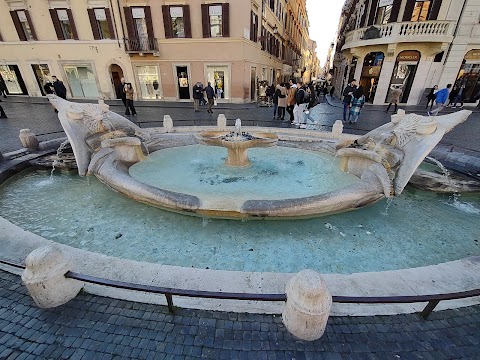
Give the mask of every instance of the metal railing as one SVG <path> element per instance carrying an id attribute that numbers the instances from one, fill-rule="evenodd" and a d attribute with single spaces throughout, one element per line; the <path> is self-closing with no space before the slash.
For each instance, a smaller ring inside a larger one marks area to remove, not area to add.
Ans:
<path id="1" fill-rule="evenodd" d="M 158 52 L 158 42 L 156 38 L 142 37 L 137 37 L 135 38 L 124 39 L 125 47 L 126 52 L 135 53 L 143 53 L 147 52 L 149 53 L 154 52 Z"/>
<path id="2" fill-rule="evenodd" d="M 170 288 L 119 281 L 100 278 L 69 271 L 64 276 L 68 278 L 88 283 L 116 288 L 164 295 L 167 301 L 167 305 L 170 313 L 174 313 L 173 296 L 213 299 L 218 299 L 248 301 L 277 302 L 285 302 L 287 298 L 286 294 L 232 293 L 224 292 L 202 291 L 184 289 Z M 454 300 L 480 296 L 480 289 L 459 292 L 427 295 L 403 296 L 358 297 L 346 296 L 332 296 L 333 303 L 366 304 L 394 304 L 417 303 L 427 302 L 428 303 L 420 314 L 423 319 L 427 319 L 440 301 Z M 7 260 L 0 259 L 0 263 L 20 269 L 25 269 L 24 265 Z"/>

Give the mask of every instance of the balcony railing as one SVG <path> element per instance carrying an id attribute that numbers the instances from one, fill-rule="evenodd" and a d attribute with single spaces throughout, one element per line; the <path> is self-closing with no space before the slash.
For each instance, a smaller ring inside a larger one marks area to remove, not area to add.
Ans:
<path id="1" fill-rule="evenodd" d="M 342 49 L 347 49 L 359 46 L 373 45 L 378 44 L 386 44 L 402 42 L 450 42 L 453 40 L 454 26 L 454 21 L 438 21 L 413 22 L 404 22 L 381 25 L 376 25 L 355 30 L 348 32 L 345 39 L 345 44 Z"/>
<path id="2" fill-rule="evenodd" d="M 156 38 L 136 37 L 137 38 L 124 39 L 126 52 L 131 53 L 153 53 L 158 52 L 158 43 Z"/>

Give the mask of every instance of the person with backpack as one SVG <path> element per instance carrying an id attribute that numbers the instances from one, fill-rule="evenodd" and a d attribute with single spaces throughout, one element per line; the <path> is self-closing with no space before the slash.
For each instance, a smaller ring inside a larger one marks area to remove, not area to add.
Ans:
<path id="1" fill-rule="evenodd" d="M 296 99 L 295 97 L 296 104 L 294 108 L 294 124 L 300 128 L 306 128 L 305 112 L 307 108 L 310 98 L 302 82 L 298 82 L 297 85 Z"/>
<path id="2" fill-rule="evenodd" d="M 356 81 L 357 80 L 353 79 L 350 84 L 347 85 L 342 93 L 344 97 L 343 100 L 343 121 L 345 124 L 348 120 L 349 122 L 350 110 L 350 106 L 352 99 L 353 94 L 356 88 Z"/>

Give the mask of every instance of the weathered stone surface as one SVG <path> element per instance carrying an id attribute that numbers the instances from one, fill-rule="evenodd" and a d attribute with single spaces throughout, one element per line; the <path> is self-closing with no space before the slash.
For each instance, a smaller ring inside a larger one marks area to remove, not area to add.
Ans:
<path id="1" fill-rule="evenodd" d="M 21 129 L 20 132 L 19 137 L 23 147 L 33 151 L 38 150 L 39 144 L 39 143 L 35 134 L 29 129 Z"/>
<path id="2" fill-rule="evenodd" d="M 163 122 L 163 127 L 164 129 L 167 133 L 172 132 L 174 125 L 173 126 L 173 121 L 170 115 L 164 115 Z"/>
<path id="3" fill-rule="evenodd" d="M 338 139 L 343 132 L 343 123 L 341 120 L 337 120 L 332 127 L 332 132 L 333 138 Z"/>

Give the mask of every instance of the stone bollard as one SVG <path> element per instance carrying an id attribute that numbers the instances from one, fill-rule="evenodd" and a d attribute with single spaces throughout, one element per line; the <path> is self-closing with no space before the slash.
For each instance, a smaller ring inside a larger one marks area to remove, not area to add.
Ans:
<path id="1" fill-rule="evenodd" d="M 392 115 L 391 116 L 391 122 L 395 124 L 399 123 L 406 115 L 406 114 L 405 110 L 401 109 L 398 109 L 396 114 Z"/>
<path id="2" fill-rule="evenodd" d="M 174 126 L 173 125 L 173 121 L 170 115 L 164 115 L 163 123 L 163 127 L 167 133 L 168 133 L 172 131 Z"/>
<path id="3" fill-rule="evenodd" d="M 217 119 L 217 123 L 218 131 L 226 131 L 227 129 L 227 120 L 224 114 L 219 114 Z"/>
<path id="4" fill-rule="evenodd" d="M 35 249 L 26 257 L 26 268 L 22 274 L 22 280 L 37 305 L 41 308 L 50 308 L 62 305 L 74 298 L 82 288 L 84 284 L 77 280 L 65 278 L 64 274 L 71 269 L 67 258 L 59 248 L 50 245 Z"/>
<path id="5" fill-rule="evenodd" d="M 311 341 L 319 339 L 324 333 L 327 323 L 332 303 L 332 297 L 328 289 L 324 280 L 320 274 L 311 270 L 302 270 L 288 281 L 286 289 L 287 300 L 282 313 L 283 322 L 289 332 L 299 339 L 307 341 Z"/>
<path id="6" fill-rule="evenodd" d="M 333 138 L 340 138 L 340 136 L 343 132 L 343 123 L 341 120 L 337 120 L 332 127 L 332 132 Z"/>
<path id="7" fill-rule="evenodd" d="M 29 129 L 21 129 L 20 132 L 19 137 L 23 147 L 28 149 L 31 150 L 38 150 L 39 144 L 38 139 L 37 139 L 35 134 Z"/>

